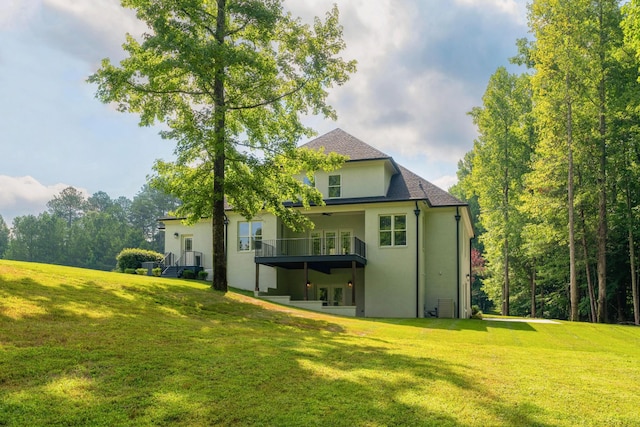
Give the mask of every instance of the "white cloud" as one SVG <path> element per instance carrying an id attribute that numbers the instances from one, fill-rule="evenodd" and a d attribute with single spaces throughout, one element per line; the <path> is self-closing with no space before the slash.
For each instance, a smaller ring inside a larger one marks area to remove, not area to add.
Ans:
<path id="1" fill-rule="evenodd" d="M 454 185 L 458 182 L 458 180 L 456 176 L 446 175 L 433 180 L 432 183 L 442 189 L 447 191 Z"/>
<path id="2" fill-rule="evenodd" d="M 35 0 L 2 0 L 0 3 L 0 30 L 4 30 L 17 28 L 30 20 L 34 15 L 41 4 L 41 1 Z"/>
<path id="3" fill-rule="evenodd" d="M 455 3 L 461 5 L 489 11 L 496 10 L 501 13 L 508 15 L 518 22 L 522 23 L 526 22 L 526 1 L 522 0 L 455 0 Z"/>
<path id="4" fill-rule="evenodd" d="M 31 176 L 14 177 L 5 175 L 0 175 L 0 213 L 7 224 L 11 224 L 14 217 L 24 215 L 32 214 L 36 215 L 47 210 L 46 204 L 51 200 L 69 185 L 61 183 L 50 185 L 44 185 Z M 75 188 L 86 196 L 88 196 L 86 189 Z"/>

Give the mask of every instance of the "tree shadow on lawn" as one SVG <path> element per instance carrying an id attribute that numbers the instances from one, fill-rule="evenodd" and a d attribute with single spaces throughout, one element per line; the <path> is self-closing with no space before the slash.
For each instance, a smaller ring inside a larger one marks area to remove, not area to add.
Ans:
<path id="1" fill-rule="evenodd" d="M 492 321 L 476 319 L 433 319 L 425 318 L 423 319 L 367 319 L 372 321 L 420 328 L 456 331 L 469 330 L 469 331 L 488 332 L 490 328 L 495 328 L 522 331 L 537 332 L 537 330 L 529 323 L 518 320 L 511 321 L 507 320 L 497 321 Z"/>
<path id="2" fill-rule="evenodd" d="M 0 340 L 4 347 L 0 359 L 0 424 L 96 424 L 145 425 L 429 425 L 448 426 L 485 425 L 542 425 L 535 418 L 545 411 L 528 402 L 513 409 L 476 382 L 472 369 L 426 355 L 408 356 L 384 341 L 349 335 L 341 325 L 318 319 L 309 319 L 226 298 L 221 294 L 207 290 L 193 291 L 182 284 L 158 283 L 141 289 L 139 285 L 111 289 L 89 282 L 48 286 L 27 277 L 2 290 L 2 295 L 23 299 L 44 309 L 44 313 L 15 318 L 0 310 Z"/>

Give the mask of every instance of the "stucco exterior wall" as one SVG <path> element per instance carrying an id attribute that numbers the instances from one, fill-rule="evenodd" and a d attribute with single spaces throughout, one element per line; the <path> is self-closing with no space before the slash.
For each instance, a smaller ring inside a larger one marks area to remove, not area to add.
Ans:
<path id="1" fill-rule="evenodd" d="M 457 308 L 457 263 L 456 230 L 457 224 L 455 219 L 456 207 L 451 208 L 437 208 L 427 209 L 425 213 L 424 233 L 425 265 L 425 277 L 424 306 L 429 312 L 438 306 L 438 299 L 452 299 L 455 305 L 454 312 Z M 461 267 L 468 262 L 468 258 L 464 259 L 461 255 L 460 260 Z"/>
<path id="2" fill-rule="evenodd" d="M 372 161 L 352 162 L 344 164 L 340 169 L 330 172 L 318 171 L 315 175 L 315 183 L 316 187 L 323 195 L 326 199 L 328 196 L 328 175 L 341 175 L 341 198 L 349 198 L 379 196 L 385 196 L 390 176 L 383 160 Z"/>
<path id="3" fill-rule="evenodd" d="M 239 251 L 238 246 L 238 223 L 247 220 L 240 215 L 228 211 L 227 215 L 229 219 L 228 232 L 228 250 L 227 267 L 228 285 L 240 289 L 251 290 L 255 289 L 256 266 L 254 261 L 255 251 Z M 265 240 L 277 239 L 277 218 L 270 214 L 255 216 L 251 221 L 262 221 L 262 239 Z M 259 270 L 259 285 L 261 291 L 266 291 L 269 287 L 273 288 L 277 286 L 277 275 L 275 269 L 261 266 Z"/>
<path id="4" fill-rule="evenodd" d="M 451 298 L 455 302 L 454 315 L 460 305 L 460 317 L 468 317 L 470 313 L 469 270 L 471 226 L 465 206 L 458 209 L 462 219 L 456 224 L 456 208 L 431 208 L 419 201 L 419 236 L 416 235 L 415 202 L 398 202 L 357 205 L 329 206 L 315 209 L 311 217 L 316 224 L 316 230 L 350 230 L 367 244 L 367 266 L 356 270 L 356 295 L 357 315 L 368 317 L 417 317 L 423 317 L 425 310 L 433 310 L 442 298 Z M 238 214 L 227 212 L 229 218 L 228 233 L 228 272 L 229 286 L 249 290 L 255 289 L 255 251 L 238 251 L 238 222 L 246 220 Z M 185 226 L 178 220 L 166 221 L 166 250 L 180 255 L 184 236 L 193 236 L 193 251 L 202 251 L 204 268 L 211 272 L 212 266 L 211 252 L 212 246 L 210 220 L 203 220 L 193 226 Z M 261 291 L 269 291 L 273 294 L 290 295 L 293 300 L 304 300 L 304 274 L 302 270 L 278 269 L 262 265 L 259 269 Z M 406 215 L 407 246 L 381 247 L 379 243 L 379 215 L 400 215 Z M 328 275 L 310 269 L 309 278 L 312 285 L 309 291 L 309 299 L 317 299 L 318 287 L 324 285 L 345 285 L 345 304 L 351 305 L 351 293 L 346 285 L 351 278 L 351 269 L 338 269 Z M 277 218 L 270 214 L 264 214 L 252 219 L 263 223 L 262 240 L 296 237 L 309 237 L 309 232 L 297 234 L 285 228 Z M 416 298 L 416 243 L 419 249 L 419 294 Z M 458 230 L 460 257 L 457 271 L 456 226 Z M 458 273 L 461 280 L 458 288 Z"/>
<path id="5" fill-rule="evenodd" d="M 204 269 L 211 273 L 212 269 L 212 237 L 211 222 L 208 220 L 202 220 L 192 226 L 183 224 L 181 220 L 170 220 L 165 222 L 165 254 L 171 252 L 179 258 L 183 252 L 184 237 L 192 237 L 193 241 L 193 251 L 202 252 L 203 256 L 202 262 Z"/>
<path id="6" fill-rule="evenodd" d="M 365 240 L 367 244 L 367 258 L 365 292 L 365 317 L 415 317 L 416 311 L 416 270 L 415 266 L 416 254 L 415 250 L 416 238 L 415 204 L 410 203 L 381 204 L 369 205 L 365 214 Z M 397 215 L 406 214 L 407 224 L 407 245 L 399 247 L 380 247 L 379 242 L 379 215 Z"/>

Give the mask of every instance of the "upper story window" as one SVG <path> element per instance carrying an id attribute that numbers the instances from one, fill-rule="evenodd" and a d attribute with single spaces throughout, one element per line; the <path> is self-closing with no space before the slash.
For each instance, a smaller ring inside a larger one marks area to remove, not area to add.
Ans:
<path id="1" fill-rule="evenodd" d="M 238 223 L 238 251 L 251 251 L 259 248 L 262 240 L 262 221 L 242 221 Z"/>
<path id="2" fill-rule="evenodd" d="M 328 198 L 337 198 L 341 197 L 341 175 L 328 175 Z"/>
<path id="3" fill-rule="evenodd" d="M 406 215 L 381 215 L 379 218 L 379 244 L 381 247 L 406 246 L 407 244 Z"/>

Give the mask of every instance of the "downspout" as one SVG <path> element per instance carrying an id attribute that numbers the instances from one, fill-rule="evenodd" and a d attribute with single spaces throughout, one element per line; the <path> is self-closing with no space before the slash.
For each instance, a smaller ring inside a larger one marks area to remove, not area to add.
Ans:
<path id="1" fill-rule="evenodd" d="M 420 309 L 419 290 L 420 281 L 419 278 L 419 248 L 420 250 L 419 243 L 419 222 L 420 210 L 418 206 L 418 202 L 416 200 L 415 204 L 415 208 L 414 213 L 416 217 L 416 273 L 415 271 L 416 277 L 416 318 L 419 318 Z"/>
<path id="2" fill-rule="evenodd" d="M 472 286 L 474 278 L 473 276 L 472 269 L 472 261 L 471 256 L 472 246 L 473 240 L 476 238 L 472 237 L 469 240 L 469 275 L 468 273 L 469 281 L 469 306 L 472 306 L 472 294 L 473 294 L 472 290 Z"/>
<path id="3" fill-rule="evenodd" d="M 457 314 L 457 318 L 460 318 L 460 237 L 459 239 L 460 231 L 459 226 L 461 217 L 459 211 L 459 207 L 456 207 L 456 213 L 455 217 L 456 223 L 456 264 L 457 268 L 456 272 L 457 282 L 457 286 L 456 290 L 457 296 L 457 305 L 456 310 Z"/>

